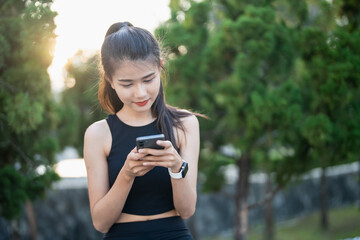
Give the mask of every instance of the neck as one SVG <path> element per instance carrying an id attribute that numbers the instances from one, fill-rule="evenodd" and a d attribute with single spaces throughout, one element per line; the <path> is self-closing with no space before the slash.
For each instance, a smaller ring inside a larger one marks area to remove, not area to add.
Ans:
<path id="1" fill-rule="evenodd" d="M 132 110 L 127 108 L 124 106 L 117 114 L 118 117 L 124 122 L 130 125 L 139 126 L 147 124 L 155 120 L 155 116 L 152 115 L 151 110 L 147 111 L 140 112 L 136 112 Z"/>

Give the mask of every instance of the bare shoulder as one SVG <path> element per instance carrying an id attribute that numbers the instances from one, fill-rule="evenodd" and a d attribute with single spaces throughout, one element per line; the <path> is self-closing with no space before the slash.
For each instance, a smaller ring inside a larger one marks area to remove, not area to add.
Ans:
<path id="1" fill-rule="evenodd" d="M 103 120 L 102 120 L 95 122 L 88 127 L 85 132 L 85 139 L 89 138 L 102 139 L 108 137 L 110 133 L 110 130 L 108 125 L 105 119 Z"/>
<path id="2" fill-rule="evenodd" d="M 90 152 L 97 149 L 101 146 L 101 152 L 102 152 L 107 156 L 109 153 L 111 148 L 112 140 L 110 129 L 106 121 L 107 120 L 102 120 L 95 122 L 88 127 L 85 132 L 84 137 L 84 153 L 85 155 L 85 151 Z"/>
<path id="3" fill-rule="evenodd" d="M 188 114 L 188 116 L 183 117 L 182 116 L 181 121 L 184 127 L 185 132 L 181 133 L 183 131 L 180 131 L 180 138 L 182 138 L 181 134 L 185 134 L 185 135 L 197 133 L 199 130 L 199 122 L 196 115 L 189 111 L 184 109 L 178 109 L 176 110 L 182 113 Z"/>
<path id="4" fill-rule="evenodd" d="M 199 128 L 199 122 L 196 116 L 197 115 L 195 115 L 189 111 L 184 109 L 180 109 L 177 111 L 187 113 L 190 115 L 183 118 L 182 119 L 182 123 L 183 123 L 185 128 L 189 131 L 194 130 L 198 128 Z"/>

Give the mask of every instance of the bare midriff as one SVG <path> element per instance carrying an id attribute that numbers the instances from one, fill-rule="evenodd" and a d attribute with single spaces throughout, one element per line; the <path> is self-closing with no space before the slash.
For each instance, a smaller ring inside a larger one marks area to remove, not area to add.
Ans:
<path id="1" fill-rule="evenodd" d="M 176 213 L 175 209 L 164 213 L 153 215 L 136 215 L 124 213 L 121 214 L 119 218 L 116 222 L 119 223 L 132 222 L 143 221 L 147 221 L 157 219 L 170 217 L 174 216 L 178 216 L 177 211 Z"/>

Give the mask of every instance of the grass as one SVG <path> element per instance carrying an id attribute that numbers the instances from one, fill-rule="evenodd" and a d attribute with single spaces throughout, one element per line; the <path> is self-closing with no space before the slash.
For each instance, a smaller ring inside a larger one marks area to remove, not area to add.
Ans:
<path id="1" fill-rule="evenodd" d="M 329 210 L 329 230 L 325 232 L 321 231 L 319 224 L 319 213 L 314 213 L 297 220 L 282 223 L 278 223 L 277 228 L 276 226 L 275 240 L 338 240 L 342 239 L 360 237 L 360 211 L 357 206 L 353 206 Z M 263 240 L 263 226 L 256 226 L 250 230 L 250 232 L 248 240 Z M 217 237 L 213 238 L 207 238 L 203 240 L 229 240 L 233 238 L 222 238 Z"/>

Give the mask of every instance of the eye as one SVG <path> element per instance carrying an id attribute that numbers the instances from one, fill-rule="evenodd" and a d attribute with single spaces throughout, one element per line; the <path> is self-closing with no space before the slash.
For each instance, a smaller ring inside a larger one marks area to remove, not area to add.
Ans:
<path id="1" fill-rule="evenodd" d="M 155 78 L 150 78 L 152 79 L 144 80 L 145 83 L 149 83 Z"/>
<path id="2" fill-rule="evenodd" d="M 126 88 L 131 87 L 133 85 L 131 84 L 128 84 L 124 85 L 120 85 Z"/>

